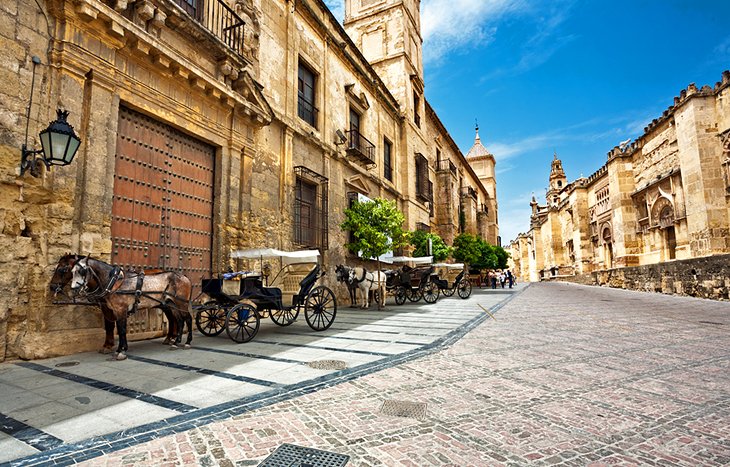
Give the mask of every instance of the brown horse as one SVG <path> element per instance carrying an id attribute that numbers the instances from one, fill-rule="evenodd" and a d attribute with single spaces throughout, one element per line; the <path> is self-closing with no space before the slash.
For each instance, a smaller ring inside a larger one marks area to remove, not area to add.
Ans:
<path id="1" fill-rule="evenodd" d="M 100 353 L 111 353 L 114 345 L 114 328 L 116 324 L 119 341 L 119 345 L 116 352 L 116 358 L 122 360 L 126 358 L 125 352 L 128 348 L 126 334 L 127 314 L 118 318 L 112 309 L 107 306 L 105 301 L 97 298 L 78 295 L 74 297 L 84 302 L 93 303 L 100 307 L 104 320 L 104 325 L 106 333 L 105 341 Z M 81 255 L 71 254 L 66 254 L 59 259 L 50 282 L 49 286 L 55 297 L 61 294 L 66 295 L 63 291 L 72 278 L 72 269 L 77 262 L 85 257 Z M 174 341 L 176 334 L 177 320 L 173 316 L 169 309 L 162 308 L 168 322 L 168 332 L 163 344 L 169 344 Z M 101 287 L 92 276 L 89 280 L 89 289 L 95 289 Z M 144 270 L 145 274 L 154 275 L 165 271 L 158 269 Z"/>

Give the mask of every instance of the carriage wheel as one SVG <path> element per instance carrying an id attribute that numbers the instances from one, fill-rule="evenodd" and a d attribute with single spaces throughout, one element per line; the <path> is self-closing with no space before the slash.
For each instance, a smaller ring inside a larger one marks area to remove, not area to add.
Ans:
<path id="1" fill-rule="evenodd" d="M 228 310 L 224 307 L 216 303 L 212 304 L 206 304 L 195 308 L 195 320 L 196 326 L 201 333 L 206 336 L 216 336 L 220 334 L 225 327 L 226 314 Z"/>
<path id="2" fill-rule="evenodd" d="M 405 304 L 407 293 L 406 289 L 402 287 L 398 287 L 395 291 L 395 301 L 397 305 L 403 305 L 404 302 Z"/>
<path id="3" fill-rule="evenodd" d="M 436 302 L 439 296 L 440 291 L 437 285 L 433 282 L 430 282 L 424 286 L 422 292 L 423 297 L 426 302 L 430 304 Z"/>
<path id="4" fill-rule="evenodd" d="M 422 291 L 420 287 L 418 288 L 414 288 L 411 286 L 406 290 L 407 292 L 406 297 L 407 295 L 408 300 L 412 302 L 416 302 L 420 300 L 422 297 Z"/>
<path id="5" fill-rule="evenodd" d="M 257 334 L 260 324 L 260 318 L 256 309 L 248 304 L 245 303 L 237 305 L 230 309 L 226 315 L 225 324 L 227 334 L 232 340 L 238 343 L 244 343 L 250 341 Z"/>
<path id="6" fill-rule="evenodd" d="M 452 286 L 454 287 L 449 288 L 445 288 L 441 290 L 444 296 L 449 297 L 453 296 L 457 288 L 457 285 Z"/>
<path id="7" fill-rule="evenodd" d="M 337 307 L 336 297 L 330 289 L 324 286 L 318 286 L 311 291 L 305 300 L 305 307 L 304 312 L 306 321 L 311 328 L 316 331 L 322 331 L 328 329 L 333 323 L 336 315 Z"/>
<path id="8" fill-rule="evenodd" d="M 298 316 L 299 312 L 299 307 L 291 308 L 284 307 L 280 309 L 270 309 L 270 317 L 272 321 L 276 324 L 280 326 L 287 326 L 291 324 L 295 321 Z"/>
<path id="9" fill-rule="evenodd" d="M 458 296 L 463 299 L 467 299 L 471 295 L 472 289 L 472 285 L 468 279 L 462 279 L 457 286 L 458 292 Z"/>

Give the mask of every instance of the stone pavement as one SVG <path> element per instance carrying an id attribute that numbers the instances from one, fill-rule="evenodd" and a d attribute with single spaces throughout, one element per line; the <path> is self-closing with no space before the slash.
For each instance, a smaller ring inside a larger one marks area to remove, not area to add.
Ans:
<path id="1" fill-rule="evenodd" d="M 535 283 L 501 307 L 498 311 L 451 345 L 359 377 L 168 436 L 141 443 L 88 460 L 81 465 L 181 465 L 230 466 L 257 465 L 284 442 L 351 456 L 348 466 L 386 465 L 411 466 L 445 465 L 462 466 L 503 465 L 730 465 L 730 303 L 559 283 Z"/>
<path id="2" fill-rule="evenodd" d="M 192 349 L 172 352 L 158 340 L 132 343 L 128 360 L 122 362 L 91 352 L 30 362 L 17 361 L 0 364 L 0 463 L 11 461 L 15 465 L 47 465 L 70 464 L 217 421 L 334 385 L 425 355 L 453 342 L 487 318 L 480 306 L 493 309 L 515 290 L 475 290 L 470 299 L 441 298 L 434 304 L 408 302 L 400 307 L 391 303 L 386 311 L 354 309 L 340 305 L 334 324 L 327 331 L 313 332 L 302 319 L 282 329 L 265 319 L 255 339 L 245 344 L 236 344 L 225 335 L 206 337 L 196 333 Z"/>

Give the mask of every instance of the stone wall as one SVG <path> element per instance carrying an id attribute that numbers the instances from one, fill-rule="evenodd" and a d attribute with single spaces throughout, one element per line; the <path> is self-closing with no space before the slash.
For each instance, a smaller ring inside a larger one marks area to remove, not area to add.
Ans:
<path id="1" fill-rule="evenodd" d="M 574 276 L 557 277 L 553 280 L 565 281 L 590 285 L 598 285 L 631 290 L 645 291 L 705 298 L 720 300 L 726 300 L 730 298 L 730 255 L 718 255 L 640 266 L 620 268 Z"/>

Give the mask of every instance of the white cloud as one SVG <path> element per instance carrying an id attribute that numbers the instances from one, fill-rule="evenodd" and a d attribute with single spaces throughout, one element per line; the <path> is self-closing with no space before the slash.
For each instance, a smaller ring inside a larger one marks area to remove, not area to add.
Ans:
<path id="1" fill-rule="evenodd" d="M 423 54 L 425 62 L 435 62 L 450 51 L 461 48 L 484 46 L 493 40 L 497 30 L 495 23 L 507 14 L 522 11 L 525 7 L 525 0 L 424 0 L 421 7 L 422 13 L 421 29 L 424 40 Z"/>

